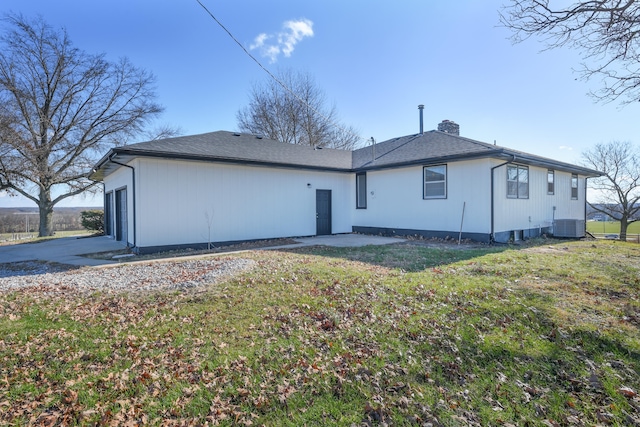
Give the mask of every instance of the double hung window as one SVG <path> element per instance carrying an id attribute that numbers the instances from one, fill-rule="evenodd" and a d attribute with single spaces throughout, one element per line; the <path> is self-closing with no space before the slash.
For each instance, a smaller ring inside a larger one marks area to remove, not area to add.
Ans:
<path id="1" fill-rule="evenodd" d="M 447 175 L 447 165 L 438 165 L 436 166 L 425 166 L 423 172 L 424 181 L 423 192 L 423 199 L 427 199 L 446 198 L 447 194 L 447 187 L 446 183 Z"/>
<path id="2" fill-rule="evenodd" d="M 507 165 L 507 198 L 529 199 L 529 171 L 528 167 L 519 165 Z"/>
<path id="3" fill-rule="evenodd" d="M 555 177 L 554 170 L 548 170 L 547 177 L 548 184 L 547 185 L 547 194 L 552 195 L 554 194 L 554 179 Z"/>
<path id="4" fill-rule="evenodd" d="M 576 200 L 578 199 L 578 175 L 576 174 L 572 174 L 571 177 L 571 199 Z"/>

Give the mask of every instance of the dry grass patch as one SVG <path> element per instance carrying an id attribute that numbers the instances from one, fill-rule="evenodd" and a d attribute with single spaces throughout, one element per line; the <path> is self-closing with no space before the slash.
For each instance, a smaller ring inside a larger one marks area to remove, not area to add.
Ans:
<path id="1" fill-rule="evenodd" d="M 639 246 L 616 243 L 564 242 L 539 250 L 506 247 L 453 250 L 406 245 L 353 248 L 305 248 L 287 251 L 257 251 L 242 254 L 256 261 L 257 267 L 231 279 L 190 291 L 78 295 L 68 290 L 46 294 L 30 288 L 0 295 L 0 425 L 272 425 L 543 426 L 640 425 L 640 331 L 634 319 L 640 307 Z"/>

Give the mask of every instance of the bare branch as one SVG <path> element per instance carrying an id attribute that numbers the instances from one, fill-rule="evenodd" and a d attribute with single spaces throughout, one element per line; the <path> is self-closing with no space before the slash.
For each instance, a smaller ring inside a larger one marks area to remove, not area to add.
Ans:
<path id="1" fill-rule="evenodd" d="M 582 154 L 584 165 L 600 171 L 605 174 L 601 177 L 590 180 L 591 186 L 597 193 L 597 202 L 589 204 L 597 211 L 607 215 L 621 222 L 621 239 L 626 239 L 626 231 L 629 224 L 637 220 L 640 209 L 640 164 L 638 163 L 640 156 L 637 149 L 629 142 L 613 142 L 605 144 L 598 144 L 590 150 Z"/>
<path id="2" fill-rule="evenodd" d="M 0 39 L 0 177 L 0 189 L 6 188 L 24 195 L 37 203 L 41 212 L 40 235 L 50 235 L 50 221 L 41 217 L 52 212 L 53 205 L 64 199 L 94 188 L 96 183 L 86 178 L 93 163 L 109 146 L 122 143 L 128 138 L 141 133 L 151 120 L 163 110 L 155 101 L 155 79 L 151 73 L 135 67 L 126 59 L 115 62 L 108 62 L 103 54 L 93 55 L 75 48 L 64 30 L 54 30 L 41 19 L 29 20 L 20 15 L 6 15 L 4 21 L 6 27 Z M 55 188 L 58 195 L 53 201 L 51 194 Z"/>
<path id="3" fill-rule="evenodd" d="M 512 31 L 511 41 L 517 43 L 536 35 L 545 43 L 545 49 L 553 49 L 565 46 L 577 50 L 582 55 L 583 63 L 578 71 L 582 79 L 601 78 L 604 86 L 591 94 L 595 99 L 601 102 L 619 101 L 624 105 L 640 100 L 640 3 L 636 0 L 586 0 L 577 2 L 566 8 L 550 6 L 550 0 L 512 0 L 500 11 L 500 23 Z"/>
<path id="4" fill-rule="evenodd" d="M 301 73 L 296 74 L 291 71 L 280 71 L 277 81 L 270 80 L 261 85 L 254 85 L 251 91 L 249 105 L 239 111 L 236 116 L 239 129 L 244 132 L 262 135 L 281 142 L 319 147 L 351 149 L 361 140 L 354 128 L 346 128 L 337 121 L 336 107 L 327 108 L 324 94 L 317 86 L 309 74 Z M 290 89 L 285 91 L 283 85 Z"/>

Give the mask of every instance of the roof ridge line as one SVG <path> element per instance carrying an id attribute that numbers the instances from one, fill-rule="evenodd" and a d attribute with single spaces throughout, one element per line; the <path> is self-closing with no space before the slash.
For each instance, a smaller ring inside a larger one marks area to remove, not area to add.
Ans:
<path id="1" fill-rule="evenodd" d="M 378 157 L 374 157 L 374 159 L 362 165 L 362 167 L 364 167 L 371 164 L 377 160 L 377 159 L 381 159 L 391 153 L 404 146 L 415 139 L 422 134 L 416 134 L 411 136 L 408 140 L 394 148 L 386 152 Z M 354 154 L 356 150 L 352 150 L 351 152 L 352 162 L 352 170 L 354 166 L 353 163 L 353 154 Z M 375 146 L 377 144 L 373 144 L 371 147 Z M 386 142 L 388 141 L 382 141 L 384 142 L 382 143 Z M 398 139 L 400 138 L 395 138 Z M 387 140 L 390 141 L 392 140 Z M 362 147 L 365 148 L 367 147 Z"/>

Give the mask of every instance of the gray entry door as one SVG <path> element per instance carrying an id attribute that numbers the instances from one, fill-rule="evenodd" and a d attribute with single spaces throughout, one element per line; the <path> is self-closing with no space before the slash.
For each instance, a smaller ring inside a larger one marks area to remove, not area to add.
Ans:
<path id="1" fill-rule="evenodd" d="M 127 222 L 127 193 L 126 189 L 122 189 L 115 192 L 115 217 L 116 221 L 115 228 L 115 236 L 117 241 L 122 241 L 127 242 L 127 229 L 128 231 Z"/>
<path id="2" fill-rule="evenodd" d="M 331 190 L 316 190 L 316 235 L 330 235 L 332 231 L 331 218 Z"/>

